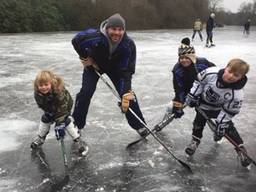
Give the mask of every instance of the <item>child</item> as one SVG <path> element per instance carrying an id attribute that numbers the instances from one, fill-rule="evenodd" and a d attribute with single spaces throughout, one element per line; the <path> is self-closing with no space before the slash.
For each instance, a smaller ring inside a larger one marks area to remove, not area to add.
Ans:
<path id="1" fill-rule="evenodd" d="M 48 70 L 43 70 L 37 74 L 36 78 L 34 82 L 34 97 L 39 108 L 41 108 L 44 112 L 41 118 L 40 125 L 39 123 L 38 137 L 32 142 L 31 147 L 33 149 L 40 147 L 44 142 L 46 137 L 49 132 L 51 124 L 55 123 L 55 130 L 57 139 L 64 138 L 65 134 L 65 129 L 73 140 L 78 149 L 78 152 L 83 155 L 87 155 L 89 147 L 87 145 L 86 147 L 80 137 L 81 136 L 78 130 L 74 125 L 70 116 L 69 117 L 73 103 L 72 97 L 69 92 L 65 89 L 64 84 L 62 78 L 61 78 L 52 72 Z"/>
<path id="2" fill-rule="evenodd" d="M 176 118 L 181 118 L 184 114 L 183 109 L 183 105 L 185 101 L 187 95 L 192 87 L 193 83 L 197 78 L 197 74 L 208 67 L 215 66 L 213 63 L 202 57 L 196 57 L 195 51 L 194 47 L 190 44 L 190 39 L 186 37 L 181 40 L 181 44 L 179 48 L 178 49 L 178 61 L 174 66 L 172 70 L 173 76 L 174 98 L 173 98 L 171 103 L 167 106 L 166 113 L 163 119 L 164 120 L 169 118 L 171 114 L 174 114 L 175 119 Z M 156 127 L 156 131 L 161 131 L 163 127 Z"/>
<path id="3" fill-rule="evenodd" d="M 249 65 L 244 61 L 240 59 L 232 59 L 225 68 L 220 70 L 216 67 L 207 68 L 207 69 L 198 74 L 198 81 L 195 81 L 186 99 L 186 104 L 191 107 L 196 106 L 202 110 L 207 114 L 209 118 L 216 118 L 216 131 L 214 137 L 215 142 L 220 141 L 225 134 L 231 138 L 242 149 L 246 152 L 246 150 L 243 145 L 243 141 L 233 124 L 232 119 L 235 115 L 239 113 L 242 104 L 243 98 L 243 88 L 247 81 L 246 75 L 249 70 Z M 193 123 L 192 140 L 191 142 L 185 150 L 188 155 L 193 155 L 197 148 L 200 143 L 201 138 L 204 127 L 206 123 L 206 119 L 197 111 L 195 119 Z M 246 167 L 251 164 L 251 160 L 247 158 L 244 154 L 237 150 L 238 155 L 240 158 L 242 166 Z"/>

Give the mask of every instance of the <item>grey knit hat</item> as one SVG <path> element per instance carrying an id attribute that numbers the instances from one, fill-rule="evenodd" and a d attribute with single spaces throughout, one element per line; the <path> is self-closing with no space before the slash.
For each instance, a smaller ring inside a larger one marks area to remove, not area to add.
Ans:
<path id="1" fill-rule="evenodd" d="M 113 27 L 123 27 L 121 28 L 125 29 L 125 21 L 123 17 L 118 13 L 117 13 L 113 15 L 108 18 L 107 21 L 106 28 Z"/>

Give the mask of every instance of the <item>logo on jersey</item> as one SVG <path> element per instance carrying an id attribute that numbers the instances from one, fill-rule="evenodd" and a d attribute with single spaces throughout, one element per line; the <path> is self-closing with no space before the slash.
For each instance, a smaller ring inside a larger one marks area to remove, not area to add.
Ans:
<path id="1" fill-rule="evenodd" d="M 206 100 L 209 102 L 214 102 L 214 103 L 218 101 L 220 99 L 220 95 L 215 92 L 214 91 L 210 86 L 206 91 Z"/>

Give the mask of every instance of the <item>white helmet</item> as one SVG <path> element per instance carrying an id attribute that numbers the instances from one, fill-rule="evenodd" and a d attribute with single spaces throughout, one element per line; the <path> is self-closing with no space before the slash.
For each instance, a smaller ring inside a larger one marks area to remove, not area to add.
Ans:
<path id="1" fill-rule="evenodd" d="M 215 18 L 215 13 L 211 13 L 210 16 L 211 18 Z"/>

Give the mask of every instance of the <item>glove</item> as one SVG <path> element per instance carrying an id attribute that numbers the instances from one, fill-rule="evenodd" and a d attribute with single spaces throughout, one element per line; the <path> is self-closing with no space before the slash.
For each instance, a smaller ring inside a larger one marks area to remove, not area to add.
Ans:
<path id="1" fill-rule="evenodd" d="M 186 105 L 187 105 L 191 107 L 195 107 L 199 105 L 199 98 L 189 93 L 186 98 L 186 102 L 185 100 Z"/>
<path id="2" fill-rule="evenodd" d="M 89 57 L 86 58 L 80 57 L 80 60 L 84 67 L 87 67 L 92 66 L 97 70 L 99 70 L 99 67 L 98 66 L 95 62 L 93 58 Z"/>
<path id="3" fill-rule="evenodd" d="M 61 123 L 55 126 L 55 131 L 56 139 L 58 140 L 62 138 L 64 138 L 65 134 L 66 123 L 65 125 L 65 123 Z"/>
<path id="4" fill-rule="evenodd" d="M 216 132 L 215 133 L 217 137 L 222 138 L 225 134 L 225 130 L 229 128 L 229 122 L 222 123 L 216 122 Z"/>
<path id="5" fill-rule="evenodd" d="M 172 112 L 173 113 L 175 118 L 181 118 L 184 114 L 183 108 L 183 104 L 177 101 L 173 101 L 173 105 Z"/>
<path id="6" fill-rule="evenodd" d="M 129 108 L 130 100 L 134 100 L 135 98 L 134 92 L 130 91 L 127 93 L 125 93 L 122 97 L 121 106 L 121 110 L 124 114 L 125 113 L 127 112 Z"/>

